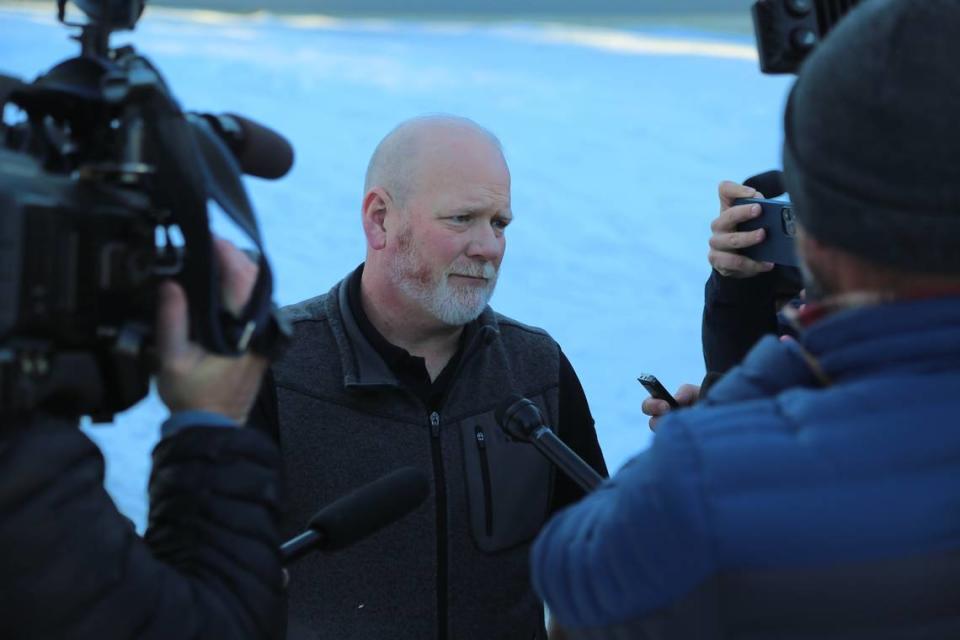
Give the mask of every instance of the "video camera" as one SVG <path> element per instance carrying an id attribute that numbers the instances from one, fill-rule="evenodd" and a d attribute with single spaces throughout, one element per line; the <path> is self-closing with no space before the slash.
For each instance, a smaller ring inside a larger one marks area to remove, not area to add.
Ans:
<path id="1" fill-rule="evenodd" d="M 88 415 L 102 422 L 145 397 L 153 368 L 152 334 L 159 283 L 173 277 L 186 289 L 190 309 L 192 337 L 214 353 L 233 355 L 251 349 L 273 356 L 290 334 L 271 303 L 272 279 L 252 207 L 241 179 L 241 168 L 235 155 L 238 132 L 228 124 L 258 126 L 243 119 L 184 114 L 156 68 L 130 46 L 110 49 L 110 33 L 135 28 L 146 0 L 74 0 L 87 19 L 82 24 L 66 22 L 66 0 L 57 0 L 59 22 L 79 29 L 80 56 L 63 61 L 31 83 L 0 75 L 0 107 L 18 106 L 18 122 L 0 121 L 0 331 L 0 413 L 24 413 L 39 409 L 72 416 Z M 259 272 L 251 299 L 238 318 L 224 310 L 207 211 L 208 200 L 214 200 L 258 248 Z"/>
<path id="2" fill-rule="evenodd" d="M 761 69 L 763 73 L 772 74 L 795 73 L 805 58 L 839 21 L 845 15 L 858 4 L 860 0 L 758 0 L 751 8 Z"/>
<path id="3" fill-rule="evenodd" d="M 752 14 L 761 71 L 768 74 L 796 73 L 805 59 L 815 47 L 836 25 L 845 15 L 859 4 L 859 0 L 759 0 L 752 5 Z M 742 198 L 734 201 L 734 205 L 757 204 L 761 205 L 761 216 L 737 225 L 737 230 L 743 232 L 763 228 L 766 233 L 761 244 L 738 251 L 754 260 L 771 262 L 788 267 L 798 267 L 799 261 L 795 249 L 796 224 L 791 203 L 785 200 Z M 772 171 L 747 179 L 746 184 L 769 196 L 777 196 L 784 193 L 781 171 Z"/>

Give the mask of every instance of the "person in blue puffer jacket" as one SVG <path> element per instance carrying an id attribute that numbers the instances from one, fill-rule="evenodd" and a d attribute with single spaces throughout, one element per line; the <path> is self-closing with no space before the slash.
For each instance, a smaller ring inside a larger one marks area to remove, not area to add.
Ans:
<path id="1" fill-rule="evenodd" d="M 530 555 L 534 585 L 569 638 L 845 638 L 960 638 L 960 159 L 960 3 L 953 0 L 870 0 L 851 12 L 807 60 L 792 90 L 785 112 L 784 172 L 800 227 L 798 233 L 808 304 L 793 318 L 800 332 L 796 341 L 766 337 L 695 406 L 670 413 L 658 424 L 654 443 L 590 496 L 558 514 L 541 533 Z"/>

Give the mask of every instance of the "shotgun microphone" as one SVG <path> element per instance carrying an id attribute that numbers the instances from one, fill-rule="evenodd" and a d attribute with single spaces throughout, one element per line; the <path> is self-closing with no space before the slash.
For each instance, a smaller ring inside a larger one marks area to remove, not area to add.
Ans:
<path id="1" fill-rule="evenodd" d="M 232 152 L 244 174 L 267 179 L 277 179 L 285 175 L 294 163 L 294 151 L 289 141 L 277 132 L 248 118 L 235 114 L 189 113 L 188 118 L 201 118 L 214 130 Z"/>
<path id="2" fill-rule="evenodd" d="M 373 481 L 340 498 L 322 509 L 310 520 L 306 531 L 280 546 L 282 561 L 286 566 L 312 550 L 334 551 L 350 545 L 372 534 L 418 507 L 426 498 L 429 492 L 428 481 L 422 472 L 412 467 L 403 467 Z"/>
<path id="3" fill-rule="evenodd" d="M 772 199 L 782 195 L 785 191 L 783 180 L 783 172 L 779 170 L 773 170 L 755 175 L 748 178 L 744 181 L 744 185 L 755 189 L 761 193 L 765 199 Z"/>

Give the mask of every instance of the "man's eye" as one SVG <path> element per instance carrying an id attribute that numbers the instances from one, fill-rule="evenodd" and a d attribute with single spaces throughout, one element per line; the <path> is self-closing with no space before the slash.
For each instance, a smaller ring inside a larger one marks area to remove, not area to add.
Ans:
<path id="1" fill-rule="evenodd" d="M 508 226 L 510 222 L 509 220 L 497 218 L 492 221 L 492 224 L 496 229 L 503 230 Z"/>
<path id="2" fill-rule="evenodd" d="M 469 215 L 456 215 L 448 217 L 450 221 L 461 224 L 469 222 L 471 218 Z"/>

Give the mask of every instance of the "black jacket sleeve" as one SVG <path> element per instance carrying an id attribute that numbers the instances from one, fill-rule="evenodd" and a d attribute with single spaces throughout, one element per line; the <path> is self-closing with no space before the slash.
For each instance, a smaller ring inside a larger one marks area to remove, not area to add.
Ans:
<path id="1" fill-rule="evenodd" d="M 559 421 L 556 434 L 576 453 L 602 476 L 608 478 L 608 470 L 597 437 L 594 423 L 583 388 L 570 362 L 561 350 L 560 356 Z M 552 513 L 582 498 L 584 494 L 583 490 L 559 470 L 557 470 L 551 507 Z"/>
<path id="2" fill-rule="evenodd" d="M 708 376 L 724 373 L 738 363 L 763 335 L 777 333 L 779 328 L 777 312 L 782 305 L 797 295 L 802 287 L 799 271 L 793 268 L 778 266 L 773 270 L 750 278 L 739 279 L 723 276 L 713 270 L 705 286 L 705 300 L 702 323 L 702 343 L 704 359 Z"/>
<path id="3" fill-rule="evenodd" d="M 4 430 L 0 436 L 0 548 L 0 636 L 6 640 L 25 638 L 95 638 L 105 640 L 277 638 L 281 627 L 281 574 L 276 504 L 278 454 L 270 441 L 252 430 L 217 427 L 190 427 L 162 441 L 154 451 L 154 466 L 149 488 L 151 502 L 148 532 L 140 539 L 130 522 L 118 512 L 103 487 L 104 462 L 100 452 L 74 424 L 46 419 Z"/>

